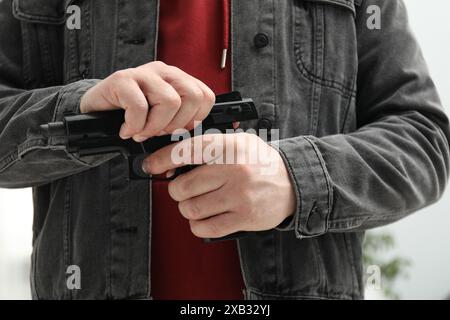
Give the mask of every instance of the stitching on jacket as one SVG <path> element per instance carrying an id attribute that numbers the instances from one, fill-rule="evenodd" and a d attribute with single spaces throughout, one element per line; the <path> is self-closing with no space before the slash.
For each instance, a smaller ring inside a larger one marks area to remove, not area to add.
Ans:
<path id="1" fill-rule="evenodd" d="M 326 276 L 325 265 L 324 260 L 323 262 L 323 257 L 317 238 L 310 239 L 312 246 L 315 251 L 315 255 L 314 259 L 315 259 L 318 270 L 318 284 L 319 286 L 317 290 L 320 291 L 319 294 L 324 294 L 329 291 L 328 290 L 328 280 Z"/>
<path id="2" fill-rule="evenodd" d="M 0 160 L 0 173 L 7 169 L 10 166 L 16 161 L 18 157 L 18 153 L 17 150 L 14 150 L 2 158 Z"/>
<path id="3" fill-rule="evenodd" d="M 356 93 L 355 96 L 346 98 L 348 101 L 347 105 L 345 109 L 343 121 L 342 125 L 341 130 L 342 133 L 346 133 L 349 123 L 350 125 L 349 120 L 348 118 L 350 114 L 350 108 L 354 97 L 356 100 Z M 356 74 L 353 78 L 353 82 L 352 86 L 355 86 L 357 75 Z"/>
<path id="4" fill-rule="evenodd" d="M 33 248 L 33 259 L 32 263 L 33 277 L 31 280 L 33 282 L 34 288 L 34 293 L 36 297 L 34 297 L 38 300 L 39 300 L 43 298 L 41 294 L 39 293 L 38 282 L 37 274 L 38 254 L 40 246 L 40 242 L 42 237 L 42 229 L 35 241 L 35 248 Z"/>
<path id="5" fill-rule="evenodd" d="M 91 19 L 93 19 L 91 12 L 91 7 L 90 9 L 91 2 L 87 1 L 83 8 L 83 16 L 85 19 L 84 29 L 84 33 L 86 38 L 82 40 L 86 47 L 83 50 L 83 54 L 79 62 L 82 66 L 81 76 L 84 80 L 84 78 L 88 78 L 91 72 L 90 68 L 91 63 L 93 59 L 92 54 L 92 49 L 91 36 L 92 30 L 91 23 Z M 80 68 L 77 69 L 78 73 L 80 74 Z"/>
<path id="6" fill-rule="evenodd" d="M 31 22 L 44 23 L 61 24 L 65 22 L 65 14 L 62 15 L 62 17 L 46 16 L 41 15 L 37 14 L 29 14 L 24 12 L 20 7 L 19 2 L 18 0 L 14 0 L 13 3 L 13 15 L 17 18 L 23 20 L 28 20 Z"/>
<path id="7" fill-rule="evenodd" d="M 105 280 L 107 288 L 106 289 L 106 296 L 110 298 L 114 297 L 113 296 L 112 283 L 113 274 L 112 267 L 112 222 L 111 223 L 112 215 L 112 201 L 110 199 L 108 206 L 108 211 L 109 212 L 108 219 L 108 236 L 107 253 L 105 258 L 107 267 L 105 273 Z M 108 174 L 109 182 L 108 191 L 109 189 L 108 196 L 112 199 L 112 192 L 113 188 L 112 183 L 112 166 L 110 162 L 106 165 L 108 165 Z"/>
<path id="8" fill-rule="evenodd" d="M 315 152 L 321 166 L 322 170 L 325 180 L 327 188 L 328 193 L 327 206 L 328 206 L 327 210 L 326 221 L 325 220 L 326 225 L 326 229 L 328 229 L 329 223 L 329 218 L 331 214 L 333 191 L 330 181 L 331 179 L 327 170 L 325 162 L 320 151 L 313 141 L 309 137 L 305 137 L 305 138 L 311 145 Z"/>
<path id="9" fill-rule="evenodd" d="M 275 9 L 275 5 L 274 0 L 272 0 L 272 39 L 272 51 L 273 63 L 272 61 L 273 69 L 273 101 L 274 109 L 273 114 L 275 122 L 278 122 L 278 118 L 277 105 L 278 101 L 277 86 L 277 79 L 278 81 L 277 74 L 277 60 L 274 53 L 277 33 L 275 32 L 276 28 Z"/>
<path id="10" fill-rule="evenodd" d="M 325 42 L 324 38 L 325 32 L 325 27 L 323 23 L 314 24 L 314 28 L 313 33 L 317 35 L 316 40 L 320 39 L 320 46 L 313 46 L 313 50 L 312 53 L 314 58 L 313 62 L 313 66 L 312 70 L 316 71 L 317 73 L 320 68 L 320 76 L 324 75 L 324 68 L 325 64 L 323 59 L 325 55 Z M 322 88 L 323 87 L 316 82 L 312 82 L 311 89 L 311 119 L 310 134 L 315 135 L 318 129 L 319 116 L 320 112 L 320 103 Z M 318 21 L 323 18 L 324 11 L 320 7 L 320 10 L 314 10 L 314 20 Z M 314 42 L 318 44 L 318 41 Z"/>
<path id="11" fill-rule="evenodd" d="M 0 160 L 0 173 L 1 173 L 14 164 L 26 153 L 30 150 L 37 149 L 45 149 L 45 144 L 41 138 L 31 139 L 27 140 L 20 145 L 13 151 L 12 151 L 2 158 Z"/>
<path id="12" fill-rule="evenodd" d="M 294 218 L 294 229 L 297 236 L 297 237 L 302 236 L 298 233 L 299 227 L 299 221 L 301 214 L 302 216 L 303 199 L 301 190 L 299 182 L 295 174 L 294 173 L 294 169 L 284 151 L 280 148 L 279 149 L 280 153 L 283 157 L 285 161 L 283 161 L 287 164 L 289 173 L 296 186 L 295 191 L 298 200 L 297 207 L 297 211 Z"/>
<path id="13" fill-rule="evenodd" d="M 338 295 L 336 294 L 316 295 L 289 295 L 273 293 L 266 293 L 252 287 L 251 287 L 247 289 L 250 293 L 264 297 L 282 298 L 287 299 L 287 298 L 296 299 L 313 299 L 328 300 L 332 299 L 339 300 L 345 299 L 346 300 L 350 300 L 354 299 L 353 297 L 347 294 L 342 294 Z"/>
<path id="14" fill-rule="evenodd" d="M 70 230 L 71 232 L 71 200 L 72 180 L 70 176 L 65 180 L 64 201 L 64 207 L 63 212 L 64 216 L 63 219 L 64 227 L 63 248 L 63 252 L 64 266 L 62 266 L 66 268 L 72 264 L 72 259 L 71 246 L 72 248 Z M 64 296 L 68 296 L 71 299 L 73 299 L 73 291 L 75 290 L 70 290 L 66 288 Z M 65 270 L 63 270 L 62 274 L 65 275 Z"/>
<path id="15" fill-rule="evenodd" d="M 295 12 L 295 11 L 300 9 L 296 6 L 294 7 L 294 22 L 293 20 L 294 28 L 294 51 L 295 61 L 298 69 L 303 76 L 312 82 L 314 82 L 332 89 L 338 90 L 338 92 L 342 94 L 344 98 L 352 97 L 356 97 L 356 89 L 352 87 L 354 81 L 352 80 L 347 83 L 341 83 L 335 80 L 327 79 L 322 76 L 318 76 L 311 71 L 307 67 L 302 57 L 304 56 L 303 45 L 298 41 L 296 36 L 297 32 L 296 31 L 299 27 L 299 14 Z"/>
<path id="16" fill-rule="evenodd" d="M 355 265 L 355 259 L 353 251 L 353 247 L 351 241 L 349 241 L 347 232 L 342 234 L 343 237 L 347 252 L 347 254 L 351 262 L 350 264 L 352 271 L 352 276 L 351 274 L 352 281 L 352 285 L 354 292 L 362 292 L 359 281 L 358 280 L 357 273 Z"/>
<path id="17" fill-rule="evenodd" d="M 330 221 L 329 231 L 339 231 L 341 232 L 346 231 L 350 231 L 360 227 L 366 221 L 367 221 L 370 216 L 366 214 L 364 215 L 357 216 L 353 216 L 342 218 L 332 219 L 334 220 Z"/>
<path id="18" fill-rule="evenodd" d="M 31 26 L 28 26 L 22 23 L 21 25 L 22 45 L 23 50 L 22 54 L 23 64 L 23 70 L 22 72 L 25 84 L 27 87 L 31 87 L 32 85 L 31 67 L 30 48 L 31 38 L 29 34 L 31 30 L 29 30 Z"/>
<path id="19" fill-rule="evenodd" d="M 39 27 L 41 28 L 36 28 L 37 35 L 39 43 L 39 48 L 41 52 L 42 69 L 45 82 L 50 84 L 54 83 L 54 78 L 55 72 L 52 72 L 53 65 L 52 64 L 51 51 L 49 42 L 49 38 L 48 30 L 44 30 L 43 26 Z"/>
<path id="20" fill-rule="evenodd" d="M 329 88 L 338 90 L 338 92 L 342 94 L 344 98 L 356 97 L 356 89 L 350 87 L 340 83 L 334 80 L 326 79 L 324 77 L 320 77 L 316 75 L 309 71 L 300 55 L 301 55 L 298 47 L 302 45 L 294 43 L 294 48 L 296 59 L 296 64 L 298 68 L 302 75 L 312 82 L 322 85 Z"/>
<path id="21" fill-rule="evenodd" d="M 331 3 L 339 6 L 343 6 L 349 9 L 354 13 L 355 13 L 355 5 L 360 5 L 359 1 L 362 1 L 360 0 L 305 0 L 308 1 L 314 2 Z"/>

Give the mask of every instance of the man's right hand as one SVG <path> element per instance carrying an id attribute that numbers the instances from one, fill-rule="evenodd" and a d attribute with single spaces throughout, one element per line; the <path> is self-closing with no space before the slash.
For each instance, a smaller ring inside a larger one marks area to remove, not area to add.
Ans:
<path id="1" fill-rule="evenodd" d="M 215 101 L 215 96 L 211 89 L 199 80 L 177 68 L 160 62 L 152 62 L 138 67 L 117 71 L 87 91 L 82 98 L 80 104 L 80 111 L 84 113 L 122 108 L 126 110 L 124 122 L 119 135 L 124 139 L 133 138 L 136 142 L 141 142 L 151 137 L 171 133 L 177 129 L 183 129 L 191 130 L 194 126 L 194 121 L 202 121 L 207 117 Z"/>

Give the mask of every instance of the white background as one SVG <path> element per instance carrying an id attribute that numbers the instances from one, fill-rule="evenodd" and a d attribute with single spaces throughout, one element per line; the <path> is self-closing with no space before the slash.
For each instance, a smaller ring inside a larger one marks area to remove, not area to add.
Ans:
<path id="1" fill-rule="evenodd" d="M 443 199 L 437 204 L 384 229 L 393 232 L 397 241 L 397 253 L 410 259 L 413 263 L 409 273 L 409 279 L 397 281 L 396 288 L 404 299 L 444 299 L 450 292 L 450 190 L 448 190 Z M 28 281 L 29 258 L 31 250 L 31 224 L 32 216 L 31 193 L 30 189 L 22 190 L 8 190 L 0 189 L 0 299 L 25 299 L 30 297 Z M 405 0 L 410 13 L 411 24 L 422 46 L 432 74 L 441 94 L 444 105 L 448 108 L 450 104 L 450 1 L 442 0 Z"/>

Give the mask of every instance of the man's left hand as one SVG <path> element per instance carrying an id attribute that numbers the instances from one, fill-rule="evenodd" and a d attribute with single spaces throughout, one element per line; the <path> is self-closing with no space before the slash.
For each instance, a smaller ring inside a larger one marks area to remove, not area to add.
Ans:
<path id="1" fill-rule="evenodd" d="M 276 227 L 288 217 L 293 214 L 296 206 L 296 198 L 292 183 L 283 160 L 277 150 L 255 135 L 243 133 L 234 134 L 213 134 L 197 136 L 163 148 L 149 156 L 144 162 L 144 170 L 150 174 L 161 174 L 189 164 L 203 164 L 188 172 L 179 176 L 169 184 L 169 193 L 174 200 L 179 202 L 179 210 L 184 217 L 189 220 L 191 229 L 194 235 L 203 238 L 219 238 L 240 231 L 259 231 L 268 230 Z M 183 164 L 177 158 L 181 150 L 190 153 L 187 157 L 183 154 Z"/>

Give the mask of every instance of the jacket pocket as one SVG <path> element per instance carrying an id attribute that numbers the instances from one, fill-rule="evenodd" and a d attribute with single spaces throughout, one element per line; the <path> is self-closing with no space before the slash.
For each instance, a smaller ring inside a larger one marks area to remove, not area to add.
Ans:
<path id="1" fill-rule="evenodd" d="M 13 16 L 21 22 L 23 53 L 23 72 L 24 82 L 27 89 L 51 86 L 61 84 L 62 80 L 63 60 L 63 37 L 65 21 L 66 17 L 65 13 L 66 1 L 62 0 L 13 0 Z"/>
<path id="2" fill-rule="evenodd" d="M 15 17 L 20 20 L 33 23 L 52 24 L 59 25 L 65 23 L 65 6 L 63 0 L 13 0 L 13 12 Z"/>
<path id="3" fill-rule="evenodd" d="M 293 16 L 294 26 L 294 52 L 297 66 L 301 74 L 312 82 L 337 90 L 344 96 L 350 96 L 355 90 L 355 81 L 357 70 L 357 46 L 355 20 L 356 8 L 359 3 L 359 0 L 294 0 Z"/>

